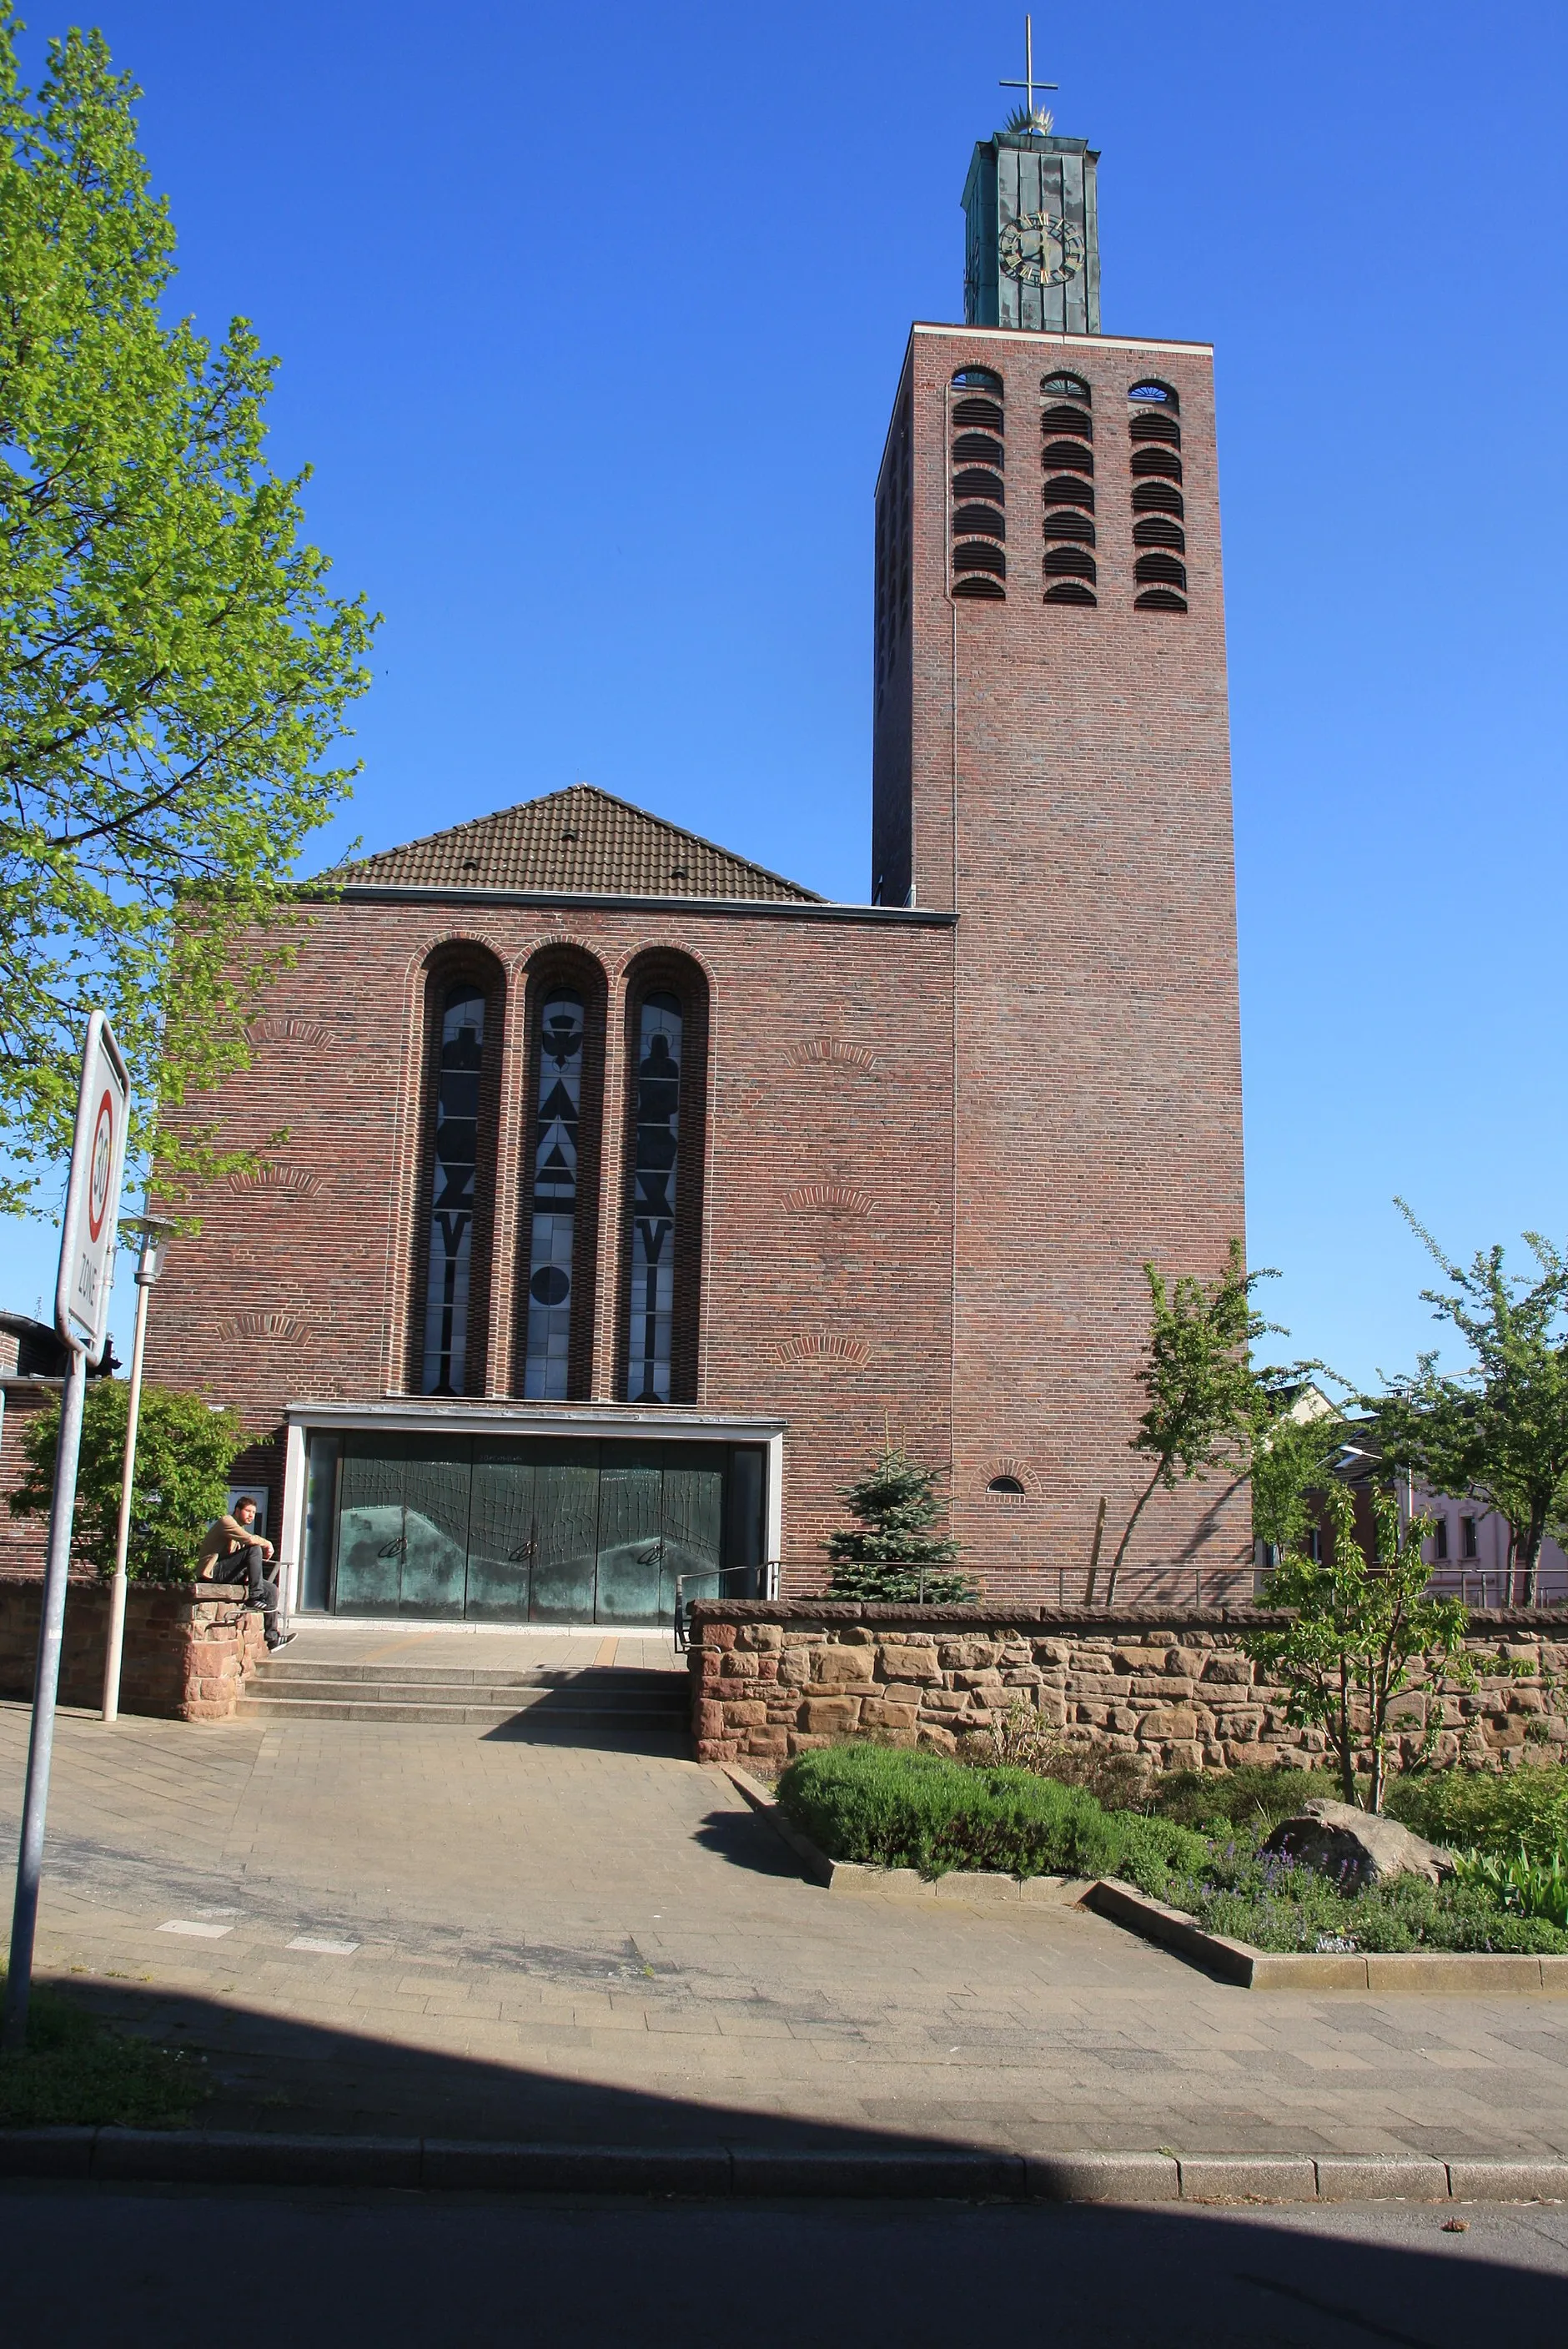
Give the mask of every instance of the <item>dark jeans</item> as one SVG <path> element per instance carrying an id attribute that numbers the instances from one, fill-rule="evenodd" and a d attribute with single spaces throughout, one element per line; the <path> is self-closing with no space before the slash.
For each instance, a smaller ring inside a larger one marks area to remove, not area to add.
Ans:
<path id="1" fill-rule="evenodd" d="M 278 1638 L 279 1580 L 276 1572 L 267 1573 L 268 1563 L 259 1544 L 253 1544 L 248 1548 L 230 1552 L 229 1564 L 232 1579 L 245 1579 L 248 1587 L 247 1605 L 263 1609 L 264 1636 L 270 1647 Z"/>

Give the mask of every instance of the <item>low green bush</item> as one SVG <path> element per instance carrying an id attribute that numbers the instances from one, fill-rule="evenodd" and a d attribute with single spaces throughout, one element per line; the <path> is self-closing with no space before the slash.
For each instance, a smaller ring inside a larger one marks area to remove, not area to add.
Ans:
<path id="1" fill-rule="evenodd" d="M 1261 1849 L 1269 1826 L 1262 1820 L 1225 1842 L 1211 1842 L 1203 1866 L 1185 1878 L 1174 1878 L 1165 1897 L 1208 1930 L 1265 1950 L 1288 1951 L 1328 1950 L 1375 1952 L 1417 1951 L 1546 1952 L 1568 1951 L 1568 1934 L 1543 1914 L 1523 1914 L 1504 1888 L 1464 1872 L 1436 1886 L 1418 1877 L 1403 1876 L 1349 1898 L 1307 1866 Z"/>
<path id="2" fill-rule="evenodd" d="M 1155 1814 L 1205 1834 L 1223 1837 L 1232 1829 L 1264 1822 L 1271 1826 L 1294 1813 L 1310 1797 L 1343 1798 L 1337 1773 L 1326 1769 L 1305 1770 L 1284 1766 L 1248 1766 L 1227 1772 L 1180 1771 L 1161 1776 L 1151 1785 L 1147 1800 Z"/>
<path id="3" fill-rule="evenodd" d="M 189 2122 L 194 2106 L 211 2093 L 197 2056 L 117 2033 L 77 2005 L 46 1987 L 35 1989 L 30 1999 L 26 2046 L 21 2054 L 0 2055 L 0 2127 L 107 2125 L 142 2127 L 175 2127 Z"/>
<path id="4" fill-rule="evenodd" d="M 1553 1851 L 1568 1848 L 1568 1768 L 1549 1764 L 1532 1764 L 1504 1773 L 1449 1768 L 1408 1774 L 1391 1782 L 1386 1806 L 1390 1815 L 1435 1843 L 1455 1848 L 1516 1854 L 1522 1845 L 1532 1859 L 1550 1866 Z"/>
<path id="5" fill-rule="evenodd" d="M 1122 1876 L 1156 1896 L 1163 1894 L 1174 1870 L 1191 1873 L 1202 1865 L 1202 1839 L 1166 1819 L 1130 1813 L 1108 1813 L 1086 1790 L 1016 1768 L 974 1768 L 929 1753 L 854 1742 L 799 1755 L 781 1775 L 777 1795 L 787 1818 L 833 1859 L 911 1868 L 932 1879 L 954 1870 L 994 1870 L 1016 1875 Z"/>

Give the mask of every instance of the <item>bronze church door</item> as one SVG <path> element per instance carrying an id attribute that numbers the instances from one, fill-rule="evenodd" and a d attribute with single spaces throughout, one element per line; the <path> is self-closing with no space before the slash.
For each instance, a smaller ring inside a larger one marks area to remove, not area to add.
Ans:
<path id="1" fill-rule="evenodd" d="M 478 1442 L 475 1446 L 467 1612 L 474 1619 L 553 1622 L 591 1621 L 595 1566 L 598 1490 L 596 1446 L 577 1446 L 567 1452 L 547 1441 Z"/>
<path id="2" fill-rule="evenodd" d="M 340 1615 L 624 1626 L 669 1621 L 682 1577 L 687 1599 L 719 1593 L 727 1523 L 740 1500 L 748 1524 L 734 1543 L 748 1566 L 760 1555 L 760 1479 L 738 1464 L 760 1457 L 717 1444 L 446 1436 L 356 1431 L 342 1438 L 332 1609 Z"/>
<path id="3" fill-rule="evenodd" d="M 339 1614 L 394 1614 L 459 1619 L 465 1612 L 471 1472 L 466 1444 L 454 1448 L 449 1440 L 396 1434 L 370 1434 L 346 1445 L 342 1466 L 335 1606 Z"/>

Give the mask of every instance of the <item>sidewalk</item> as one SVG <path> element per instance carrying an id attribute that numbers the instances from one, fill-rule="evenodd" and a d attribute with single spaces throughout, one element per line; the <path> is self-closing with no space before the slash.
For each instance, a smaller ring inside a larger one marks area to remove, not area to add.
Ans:
<path id="1" fill-rule="evenodd" d="M 831 1897 L 800 1881 L 779 1841 L 718 1773 L 655 1754 L 534 1744 L 507 1732 L 329 1722 L 188 1725 L 60 1716 L 38 1964 L 129 2024 L 208 2049 L 216 2093 L 201 2127 L 625 2145 L 960 2146 L 1035 2155 L 1085 2150 L 1521 2158 L 1568 2155 L 1568 2001 L 1541 1996 L 1461 2000 L 1235 1992 L 1080 1910 L 926 1908 Z M 0 1706 L 0 1834 L 13 1855 L 29 1715 Z"/>

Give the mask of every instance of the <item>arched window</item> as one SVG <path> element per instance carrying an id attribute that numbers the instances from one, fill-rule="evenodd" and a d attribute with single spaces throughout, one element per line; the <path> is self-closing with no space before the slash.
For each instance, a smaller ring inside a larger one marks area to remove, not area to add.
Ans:
<path id="1" fill-rule="evenodd" d="M 627 1036 L 630 1090 L 624 1299 L 625 1367 L 623 1392 L 629 1402 L 661 1403 L 693 1400 L 696 1392 L 707 999 L 701 974 L 682 957 L 650 957 L 629 992 Z"/>
<path id="2" fill-rule="evenodd" d="M 604 982 L 600 968 L 578 950 L 552 946 L 533 959 L 528 1000 L 529 1088 L 525 1145 L 530 1175 L 529 1209 L 522 1237 L 518 1341 L 521 1359 L 513 1390 L 531 1400 L 559 1401 L 584 1397 L 592 1389 L 593 1303 L 597 1231 L 599 1145 L 601 1133 Z"/>
<path id="3" fill-rule="evenodd" d="M 1179 557 L 1186 553 L 1183 497 L 1180 485 L 1183 477 L 1179 398 L 1174 388 L 1158 379 L 1144 378 L 1129 389 L 1134 546 L 1135 609 L 1141 612 L 1186 613 L 1187 571 Z"/>
<path id="4" fill-rule="evenodd" d="M 1021 1479 L 1015 1475 L 1004 1474 L 992 1477 L 986 1489 L 993 1494 L 1012 1497 L 1023 1496 L 1026 1490 Z"/>
<path id="5" fill-rule="evenodd" d="M 949 421 L 952 433 L 950 482 L 951 595 L 963 600 L 1006 600 L 1004 409 L 1002 378 L 992 370 L 969 366 L 954 374 Z"/>
<path id="6" fill-rule="evenodd" d="M 446 957 L 431 974 L 427 988 L 427 1089 L 428 1144 L 423 1192 L 426 1207 L 418 1250 L 417 1388 L 428 1395 L 483 1392 L 489 1291 L 496 1050 L 501 995 L 500 974 L 472 959 Z"/>
<path id="7" fill-rule="evenodd" d="M 1040 388 L 1042 393 L 1048 398 L 1068 398 L 1088 404 L 1091 398 L 1090 388 L 1085 380 L 1074 374 L 1065 371 L 1057 371 L 1042 378 Z"/>

